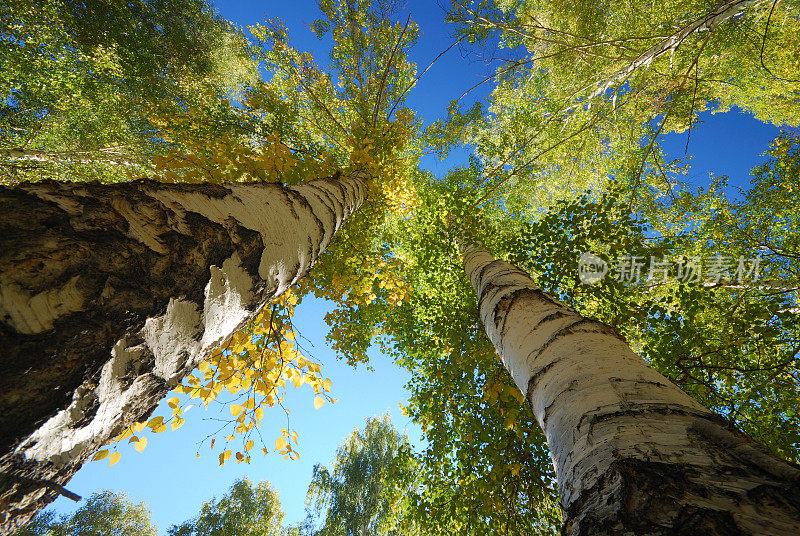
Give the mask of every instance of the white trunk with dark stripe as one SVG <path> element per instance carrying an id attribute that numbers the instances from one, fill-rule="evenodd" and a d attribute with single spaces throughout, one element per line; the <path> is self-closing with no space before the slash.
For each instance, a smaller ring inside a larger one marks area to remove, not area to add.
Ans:
<path id="1" fill-rule="evenodd" d="M 145 180 L 113 185 L 43 182 L 0 189 L 0 388 L 0 534 L 8 533 L 55 497 L 58 490 L 91 454 L 131 423 L 149 415 L 164 395 L 235 331 L 242 327 L 267 301 L 278 296 L 307 273 L 339 229 L 365 198 L 367 178 L 358 172 L 345 178 L 321 179 L 289 187 L 271 183 L 199 184 L 164 184 Z"/>
<path id="2" fill-rule="evenodd" d="M 691 398 L 660 374 L 646 365 L 610 327 L 582 316 L 537 288 L 527 273 L 494 258 L 483 248 L 467 247 L 464 256 L 465 270 L 477 293 L 481 320 L 501 359 L 531 406 L 550 447 L 565 518 L 562 534 L 631 536 L 668 535 L 800 535 L 800 469 L 769 455 L 764 448 L 726 425 L 724 420 Z"/>

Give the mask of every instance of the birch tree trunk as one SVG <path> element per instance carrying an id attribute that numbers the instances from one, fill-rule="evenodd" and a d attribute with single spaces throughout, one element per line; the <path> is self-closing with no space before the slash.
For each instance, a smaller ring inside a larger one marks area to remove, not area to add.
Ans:
<path id="1" fill-rule="evenodd" d="M 486 332 L 519 389 L 524 394 L 546 436 L 555 470 L 565 521 L 562 534 L 574 536 L 595 535 L 635 536 L 677 535 L 800 535 L 800 469 L 770 455 L 766 450 L 680 390 L 666 378 L 646 365 L 610 327 L 582 316 L 538 289 L 528 275 L 510 264 L 496 260 L 483 248 L 467 247 L 463 264 L 478 296 L 480 316 Z"/>
<path id="2" fill-rule="evenodd" d="M 640 54 L 626 66 L 600 83 L 590 98 L 600 95 L 608 89 L 621 84 L 636 72 L 640 68 L 649 66 L 655 59 L 667 53 L 673 53 L 689 37 L 696 33 L 712 31 L 722 24 L 744 12 L 749 7 L 760 2 L 762 0 L 727 0 L 720 3 L 711 9 L 703 16 L 681 27 L 671 35 Z"/>
<path id="3" fill-rule="evenodd" d="M 278 296 L 308 272 L 345 221 L 363 203 L 368 179 L 360 171 L 342 179 L 321 179 L 289 187 L 271 183 L 195 184 L 164 184 L 146 180 L 119 184 L 41 182 L 0 189 L 0 405 L 0 533 L 5 534 L 29 520 L 36 511 L 55 498 L 59 490 L 89 456 L 128 425 L 150 414 L 165 394 L 227 338 L 246 323 L 269 300 Z"/>

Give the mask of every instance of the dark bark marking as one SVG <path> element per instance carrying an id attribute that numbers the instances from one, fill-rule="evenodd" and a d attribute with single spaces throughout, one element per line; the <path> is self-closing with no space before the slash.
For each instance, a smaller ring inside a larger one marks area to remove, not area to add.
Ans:
<path id="1" fill-rule="evenodd" d="M 340 223 L 346 216 L 347 211 L 346 206 L 348 197 L 344 186 L 339 182 L 334 182 L 327 181 L 315 187 L 313 191 L 321 203 L 330 211 L 331 217 L 331 224 L 335 227 L 339 227 Z M 341 199 L 336 198 L 324 187 L 327 186 L 341 194 Z"/>
<path id="2" fill-rule="evenodd" d="M 764 446 L 758 443 L 742 431 L 735 428 L 727 419 L 715 414 L 710 414 L 708 418 L 693 421 L 688 430 L 690 442 L 704 444 L 706 448 L 714 447 L 728 457 L 735 458 L 739 463 L 761 472 L 771 478 L 777 478 L 800 484 L 800 465 L 780 459 L 775 458 Z"/>
<path id="3" fill-rule="evenodd" d="M 583 425 L 585 418 L 589 420 L 586 434 L 591 435 L 594 428 L 598 423 L 611 420 L 615 420 L 626 417 L 634 417 L 638 415 L 673 415 L 688 416 L 700 418 L 706 418 L 711 414 L 696 411 L 689 407 L 675 404 L 660 403 L 631 404 L 626 402 L 627 406 L 623 409 L 602 413 L 591 412 L 583 415 L 579 421 L 576 428 L 580 430 Z"/>
<path id="4" fill-rule="evenodd" d="M 98 397 L 94 393 L 90 393 L 86 398 L 89 398 L 89 403 L 82 410 L 82 417 L 76 421 L 75 427 L 79 428 L 91 422 L 100 406 L 100 402 Z"/>
<path id="5" fill-rule="evenodd" d="M 311 205 L 307 199 L 294 190 L 288 190 L 293 200 L 294 198 L 297 202 L 313 220 L 318 231 L 317 248 L 312 247 L 311 251 L 314 256 L 318 256 L 321 242 L 325 235 L 325 231 L 326 231 L 324 222 L 314 213 Z M 309 241 L 311 240 L 309 236 Z"/>
<path id="6" fill-rule="evenodd" d="M 544 413 L 543 417 L 542 428 L 546 430 L 547 422 L 549 418 L 550 411 L 552 407 L 560 397 L 564 394 L 575 390 L 575 384 L 578 383 L 577 380 L 572 380 L 567 387 L 563 389 L 555 395 L 550 403 L 544 409 Z M 551 362 L 548 366 L 554 365 L 557 362 Z M 530 380 L 529 382 L 529 389 L 530 387 Z"/>
<path id="7" fill-rule="evenodd" d="M 284 199 L 285 206 L 289 209 L 290 213 L 295 220 L 298 220 L 299 218 L 294 206 L 292 194 L 296 192 L 288 188 L 284 188 L 280 187 L 278 190 Z"/>
<path id="8" fill-rule="evenodd" d="M 541 378 L 559 361 L 552 361 L 534 373 L 529 379 L 527 384 L 527 388 L 526 397 L 532 405 L 532 398 L 533 392 Z"/>
<path id="9" fill-rule="evenodd" d="M 565 523 L 561 533 L 576 536 L 624 535 L 632 536 L 746 536 L 739 528 L 730 512 L 711 509 L 703 506 L 707 498 L 715 493 L 711 486 L 701 484 L 689 476 L 697 471 L 684 465 L 650 462 L 627 458 L 615 460 L 593 486 L 583 491 L 578 498 L 569 505 L 565 512 Z"/>
<path id="10" fill-rule="evenodd" d="M 578 333 L 575 329 L 578 325 L 594 323 L 594 321 L 581 317 L 579 317 L 574 321 L 560 328 L 553 333 L 547 341 L 537 348 L 533 350 L 528 354 L 527 359 L 529 361 L 535 360 L 540 355 L 550 346 L 559 339 L 566 336 Z M 585 332 L 598 331 L 600 330 L 582 330 L 579 332 Z"/>
<path id="11" fill-rule="evenodd" d="M 499 332 L 502 339 L 505 329 L 505 320 L 513 306 L 526 289 L 518 289 L 503 297 L 496 305 L 493 312 L 493 318 L 496 328 Z"/>

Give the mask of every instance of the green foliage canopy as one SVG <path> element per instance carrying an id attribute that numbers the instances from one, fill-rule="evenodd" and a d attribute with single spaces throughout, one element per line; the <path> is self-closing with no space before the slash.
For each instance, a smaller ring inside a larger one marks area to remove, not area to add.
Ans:
<path id="1" fill-rule="evenodd" d="M 418 534 L 414 527 L 416 521 L 409 518 L 408 513 L 409 494 L 417 484 L 416 464 L 407 438 L 399 433 L 392 425 L 387 414 L 380 418 L 368 418 L 363 429 L 354 431 L 338 449 L 331 469 L 316 463 L 308 491 L 307 504 L 313 517 L 321 518 L 321 526 L 314 532 L 315 536 L 392 536 Z"/>
<path id="2" fill-rule="evenodd" d="M 267 481 L 254 485 L 247 478 L 236 481 L 220 499 L 213 499 L 203 504 L 198 516 L 179 525 L 174 525 L 168 529 L 168 536 L 279 536 L 284 515 L 278 494 Z"/>
<path id="3" fill-rule="evenodd" d="M 0 4 L 0 15 L 4 28 L 0 43 L 0 168 L 3 182 L 52 178 L 79 180 L 96 179 L 115 181 L 153 169 L 149 157 L 163 153 L 184 139 L 202 134 L 207 138 L 219 130 L 235 128 L 235 115 L 226 97 L 257 77 L 249 46 L 240 31 L 216 15 L 205 3 L 197 0 L 139 0 L 131 2 L 112 0 L 92 0 L 83 2 L 14 0 Z M 180 119 L 192 114 L 203 118 L 189 126 Z"/>
<path id="4" fill-rule="evenodd" d="M 60 516 L 57 520 L 53 511 L 46 511 L 37 516 L 28 526 L 15 532 L 15 536 L 128 536 L 132 535 L 157 536 L 157 530 L 151 521 L 149 511 L 144 503 L 135 504 L 129 501 L 123 493 L 115 493 L 111 491 L 101 491 L 93 494 L 87 499 L 86 503 L 71 515 Z"/>

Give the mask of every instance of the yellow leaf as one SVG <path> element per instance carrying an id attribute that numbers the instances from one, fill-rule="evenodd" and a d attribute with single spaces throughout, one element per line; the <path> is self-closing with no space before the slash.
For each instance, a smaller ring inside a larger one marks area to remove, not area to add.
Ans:
<path id="1" fill-rule="evenodd" d="M 146 426 L 152 428 L 150 429 L 160 428 L 163 422 L 164 418 L 163 416 L 158 416 L 151 419 L 147 422 Z"/>
<path id="2" fill-rule="evenodd" d="M 323 389 L 327 392 L 331 391 L 332 382 L 330 378 L 326 378 L 322 383 Z"/>
<path id="3" fill-rule="evenodd" d="M 269 450 L 265 447 L 261 449 L 264 455 L 267 455 L 269 451 L 267 451 Z"/>
<path id="4" fill-rule="evenodd" d="M 180 417 L 177 417 L 173 420 L 172 425 L 172 430 L 175 430 L 184 424 L 185 421 L 186 420 Z"/>
<path id="5" fill-rule="evenodd" d="M 104 449 L 99 451 L 92 457 L 92 461 L 98 461 L 103 459 L 108 456 L 109 452 L 107 449 Z"/>
<path id="6" fill-rule="evenodd" d="M 147 437 L 142 437 L 135 443 L 134 447 L 137 451 L 142 452 L 146 446 L 148 441 Z"/>
<path id="7" fill-rule="evenodd" d="M 322 397 L 317 396 L 314 400 L 314 405 L 315 409 L 318 409 L 324 405 L 325 401 L 326 400 Z"/>
<path id="8" fill-rule="evenodd" d="M 178 397 L 172 397 L 167 400 L 168 405 L 172 408 L 173 408 L 177 407 L 180 401 Z"/>
<path id="9" fill-rule="evenodd" d="M 129 426 L 117 437 L 115 441 L 120 441 L 125 439 L 129 437 L 133 434 L 133 428 Z"/>
<path id="10" fill-rule="evenodd" d="M 119 461 L 121 457 L 121 453 L 119 452 L 113 452 L 110 456 L 110 460 L 109 467 L 114 465 Z"/>
<path id="11" fill-rule="evenodd" d="M 295 443 L 297 443 L 298 439 L 298 435 L 296 431 L 292 431 L 292 437 Z"/>
<path id="12" fill-rule="evenodd" d="M 226 440 L 231 441 L 235 438 L 235 435 L 231 434 L 231 435 L 226 437 Z"/>
<path id="13" fill-rule="evenodd" d="M 240 452 L 237 452 L 236 455 L 237 463 L 241 463 L 244 459 L 244 454 Z"/>
<path id="14" fill-rule="evenodd" d="M 295 375 L 293 378 L 293 383 L 295 388 L 299 388 L 304 382 L 304 378 L 303 377 L 299 375 Z"/>
<path id="15" fill-rule="evenodd" d="M 287 446 L 287 442 L 283 437 L 279 437 L 276 441 L 275 446 L 275 450 L 278 451 Z"/>
<path id="16" fill-rule="evenodd" d="M 253 440 L 250 440 L 246 441 L 244 450 L 247 452 L 252 449 L 254 445 L 254 441 Z"/>
<path id="17" fill-rule="evenodd" d="M 167 430 L 166 424 L 162 423 L 157 427 L 152 429 L 153 432 L 156 433 L 161 433 Z"/>
<path id="18" fill-rule="evenodd" d="M 255 400 L 254 398 L 250 398 L 245 402 L 244 407 L 248 409 L 254 409 L 255 405 Z"/>
<path id="19" fill-rule="evenodd" d="M 135 433 L 141 432 L 145 427 L 145 423 L 136 423 L 133 425 L 133 429 Z"/>
<path id="20" fill-rule="evenodd" d="M 242 411 L 243 407 L 240 405 L 232 404 L 230 407 L 230 411 L 232 415 L 232 416 L 236 417 Z"/>
<path id="21" fill-rule="evenodd" d="M 259 407 L 255 410 L 256 419 L 259 421 L 263 418 L 264 411 L 263 408 Z"/>

